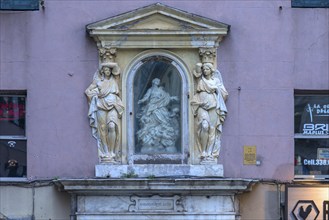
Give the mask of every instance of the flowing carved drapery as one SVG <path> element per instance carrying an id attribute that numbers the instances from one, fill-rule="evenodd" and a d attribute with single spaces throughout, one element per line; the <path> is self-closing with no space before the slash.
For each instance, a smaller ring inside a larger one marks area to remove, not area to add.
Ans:
<path id="1" fill-rule="evenodd" d="M 197 63 L 193 72 L 196 82 L 195 93 L 191 103 L 194 116 L 195 145 L 200 159 L 200 164 L 210 164 L 217 163 L 217 159 L 219 156 L 221 145 L 221 139 L 222 127 L 227 113 L 227 109 L 225 104 L 228 94 L 224 86 L 220 72 L 215 68 L 214 63 L 216 56 L 216 52 L 215 48 L 200 48 L 199 53 L 202 63 Z"/>
<path id="2" fill-rule="evenodd" d="M 89 110 L 88 114 L 93 135 L 97 141 L 99 158 L 101 162 L 112 163 L 120 163 L 121 141 L 121 119 L 124 109 L 120 94 L 119 84 L 121 70 L 119 66 L 115 61 L 116 53 L 116 48 L 100 48 L 99 51 L 100 67 L 95 73 L 93 81 L 90 86 L 86 89 L 85 93 L 88 99 L 89 106 Z"/>

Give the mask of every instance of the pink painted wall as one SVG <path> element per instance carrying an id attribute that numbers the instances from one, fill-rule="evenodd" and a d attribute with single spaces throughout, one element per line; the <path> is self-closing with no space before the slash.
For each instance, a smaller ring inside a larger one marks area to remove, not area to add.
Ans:
<path id="1" fill-rule="evenodd" d="M 294 145 L 293 132 L 293 89 L 329 89 L 328 51 L 329 9 L 292 9 L 289 1 L 270 1 L 266 0 L 252 1 L 173 1 L 167 0 L 160 3 L 232 25 L 231 31 L 220 47 L 218 57 L 219 67 L 230 95 L 227 103 L 229 112 L 224 128 L 221 159 L 226 177 L 261 178 L 288 180 L 293 178 Z M 87 102 L 83 92 L 91 82 L 94 73 L 98 65 L 98 58 L 95 42 L 86 34 L 85 25 L 144 6 L 157 2 L 155 1 L 66 1 L 45 1 L 46 9 L 34 12 L 0 12 L 0 89 L 27 89 L 28 96 L 27 117 L 28 159 L 28 176 L 35 178 L 72 177 L 94 177 L 94 166 L 98 161 L 97 156 L 96 141 L 92 138 L 87 117 Z M 259 158 L 262 162 L 261 166 L 243 166 L 243 145 L 256 145 Z"/>

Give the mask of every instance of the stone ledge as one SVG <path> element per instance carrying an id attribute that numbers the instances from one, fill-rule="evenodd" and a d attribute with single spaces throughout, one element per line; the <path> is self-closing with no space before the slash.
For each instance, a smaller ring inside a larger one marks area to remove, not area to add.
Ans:
<path id="1" fill-rule="evenodd" d="M 237 218 L 235 213 L 231 214 L 204 214 L 196 213 L 192 215 L 192 214 L 181 213 L 179 214 L 163 214 L 159 215 L 158 213 L 156 214 L 144 214 L 146 213 L 139 214 L 133 213 L 135 214 L 128 214 L 124 213 L 122 214 L 115 214 L 101 215 L 89 214 L 83 215 L 85 214 L 77 215 L 79 220 L 109 220 L 107 219 L 116 220 L 143 220 L 148 219 L 155 220 L 153 219 L 160 220 L 169 220 L 167 219 L 176 220 L 191 219 L 191 220 L 195 219 L 212 220 L 236 220 Z"/>
<path id="2" fill-rule="evenodd" d="M 250 179 L 211 178 L 176 178 L 173 177 L 169 178 L 156 178 L 152 179 L 146 178 L 107 178 L 85 179 L 62 179 L 54 181 L 59 190 L 78 195 L 80 194 L 87 195 L 145 195 L 152 195 L 156 194 L 167 195 L 172 195 L 176 194 L 183 195 L 229 195 L 250 191 L 252 187 L 257 181 Z"/>
<path id="3" fill-rule="evenodd" d="M 95 166 L 96 177 L 110 178 L 133 177 L 147 178 L 158 177 L 175 177 L 179 176 L 198 177 L 223 177 L 223 165 L 219 164 L 205 165 L 192 165 L 170 164 L 150 164 L 118 165 L 104 164 L 100 164 Z"/>

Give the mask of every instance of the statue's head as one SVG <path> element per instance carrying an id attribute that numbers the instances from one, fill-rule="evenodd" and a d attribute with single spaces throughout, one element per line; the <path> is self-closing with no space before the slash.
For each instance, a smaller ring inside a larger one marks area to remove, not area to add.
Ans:
<path id="1" fill-rule="evenodd" d="M 213 72 L 215 71 L 214 67 L 212 63 L 206 62 L 208 63 L 203 63 L 202 68 L 203 70 L 206 69 L 212 70 L 210 71 Z"/>
<path id="2" fill-rule="evenodd" d="M 104 73 L 106 71 L 110 71 L 111 67 L 110 69 L 110 66 L 106 65 L 102 65 L 101 68 L 101 72 Z"/>
<path id="3" fill-rule="evenodd" d="M 213 72 L 215 72 L 215 70 L 212 63 L 203 63 L 202 68 L 203 73 L 205 76 L 212 75 Z"/>
<path id="4" fill-rule="evenodd" d="M 155 77 L 152 81 L 152 85 L 159 85 L 160 83 L 160 79 L 156 78 Z"/>
<path id="5" fill-rule="evenodd" d="M 105 63 L 101 64 L 99 71 L 100 77 L 102 81 L 106 78 L 104 77 L 109 77 L 111 75 L 112 69 L 111 71 L 111 66 L 107 64 L 103 64 Z"/>
<path id="6" fill-rule="evenodd" d="M 111 67 L 108 65 L 102 65 L 100 71 L 102 76 L 109 76 L 111 73 Z"/>

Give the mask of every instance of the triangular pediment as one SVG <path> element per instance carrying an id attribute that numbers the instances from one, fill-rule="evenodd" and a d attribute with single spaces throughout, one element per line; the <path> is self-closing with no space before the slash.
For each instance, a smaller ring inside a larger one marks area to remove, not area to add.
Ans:
<path id="1" fill-rule="evenodd" d="M 183 30 L 190 29 L 188 30 L 204 29 L 204 27 L 191 23 L 174 18 L 158 13 L 157 14 L 153 14 L 133 21 L 111 27 L 108 29 L 117 30 L 122 30 L 126 29 L 135 30 Z"/>
<path id="2" fill-rule="evenodd" d="M 226 24 L 180 10 L 158 3 L 131 11 L 90 24 L 86 28 L 90 35 L 94 38 L 98 45 L 105 47 L 138 48 L 193 48 L 202 46 L 213 47 L 217 47 L 222 38 L 227 35 L 230 26 Z"/>
<path id="3" fill-rule="evenodd" d="M 192 30 L 203 30 L 208 29 L 210 30 L 215 29 L 219 30 L 228 31 L 229 25 L 219 22 L 203 17 L 180 10 L 158 3 L 152 5 L 134 10 L 123 14 L 90 24 L 87 27 L 88 30 L 141 30 L 184 30 L 188 29 Z"/>

